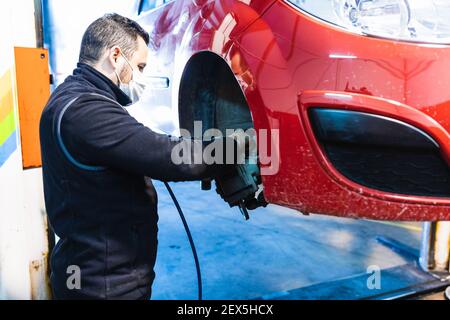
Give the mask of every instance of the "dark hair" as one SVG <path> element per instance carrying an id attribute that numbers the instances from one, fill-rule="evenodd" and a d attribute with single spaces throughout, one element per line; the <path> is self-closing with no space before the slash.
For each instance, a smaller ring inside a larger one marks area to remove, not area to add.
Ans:
<path id="1" fill-rule="evenodd" d="M 114 13 L 112 14 L 108 14 L 98 19 L 91 24 L 86 31 L 83 37 L 81 47 L 79 61 L 80 63 L 93 64 L 97 63 L 103 54 L 105 50 L 109 49 L 115 46 L 119 46 L 123 50 L 125 55 L 129 58 L 137 50 L 138 44 L 137 40 L 141 36 L 148 46 L 150 39 L 149 34 L 136 22 L 130 19 Z"/>

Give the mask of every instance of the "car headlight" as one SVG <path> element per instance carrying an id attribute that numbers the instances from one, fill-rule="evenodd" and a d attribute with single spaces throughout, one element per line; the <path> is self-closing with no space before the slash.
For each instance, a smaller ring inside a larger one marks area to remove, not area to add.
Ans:
<path id="1" fill-rule="evenodd" d="M 357 33 L 394 39 L 430 43 L 437 43 L 446 44 L 450 43 L 450 0 L 285 0 L 295 7 L 320 19 Z"/>

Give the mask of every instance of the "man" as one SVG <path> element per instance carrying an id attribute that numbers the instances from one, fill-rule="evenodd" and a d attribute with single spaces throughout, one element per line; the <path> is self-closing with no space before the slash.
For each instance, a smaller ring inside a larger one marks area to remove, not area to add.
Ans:
<path id="1" fill-rule="evenodd" d="M 164 181 L 189 181 L 216 177 L 223 168 L 216 166 L 182 164 L 175 166 L 171 160 L 172 148 L 181 143 L 189 144 L 202 143 L 197 141 L 176 139 L 155 133 L 136 121 L 124 108 L 137 100 L 143 89 L 142 72 L 146 66 L 148 52 L 149 36 L 136 22 L 116 14 L 109 14 L 91 24 L 83 37 L 78 68 L 52 95 L 43 113 L 40 126 L 43 163 L 43 170 L 46 205 L 51 225 L 60 239 L 52 254 L 51 262 L 52 274 L 51 279 L 55 299 L 150 299 L 151 288 L 155 275 L 153 270 L 156 258 L 158 222 L 156 192 L 148 177 Z M 199 148 L 190 147 L 186 149 L 195 152 Z"/>

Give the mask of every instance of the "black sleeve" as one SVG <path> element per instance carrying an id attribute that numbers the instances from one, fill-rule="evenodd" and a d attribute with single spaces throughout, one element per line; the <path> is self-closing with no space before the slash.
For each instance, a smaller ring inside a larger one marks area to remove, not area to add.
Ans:
<path id="1" fill-rule="evenodd" d="M 100 97 L 80 98 L 64 115 L 61 125 L 61 132 L 63 140 L 72 156 L 82 163 L 98 166 L 118 169 L 128 172 L 147 176 L 153 179 L 164 181 L 192 181 L 217 177 L 225 166 L 215 165 L 207 165 L 202 161 L 195 164 L 175 164 L 172 160 L 172 152 L 175 146 L 180 147 L 181 143 L 186 149 L 191 151 L 190 157 L 200 157 L 206 144 L 197 140 L 183 139 L 155 133 L 132 117 L 127 111 L 119 106 Z"/>

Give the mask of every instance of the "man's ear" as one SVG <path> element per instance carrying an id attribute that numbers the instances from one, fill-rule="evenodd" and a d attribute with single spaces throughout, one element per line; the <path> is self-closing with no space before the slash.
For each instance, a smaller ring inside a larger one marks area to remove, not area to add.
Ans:
<path id="1" fill-rule="evenodd" d="M 108 58 L 109 62 L 110 62 L 114 69 L 116 69 L 118 65 L 118 60 L 121 54 L 121 51 L 119 47 L 115 46 L 110 49 L 109 48 Z"/>

